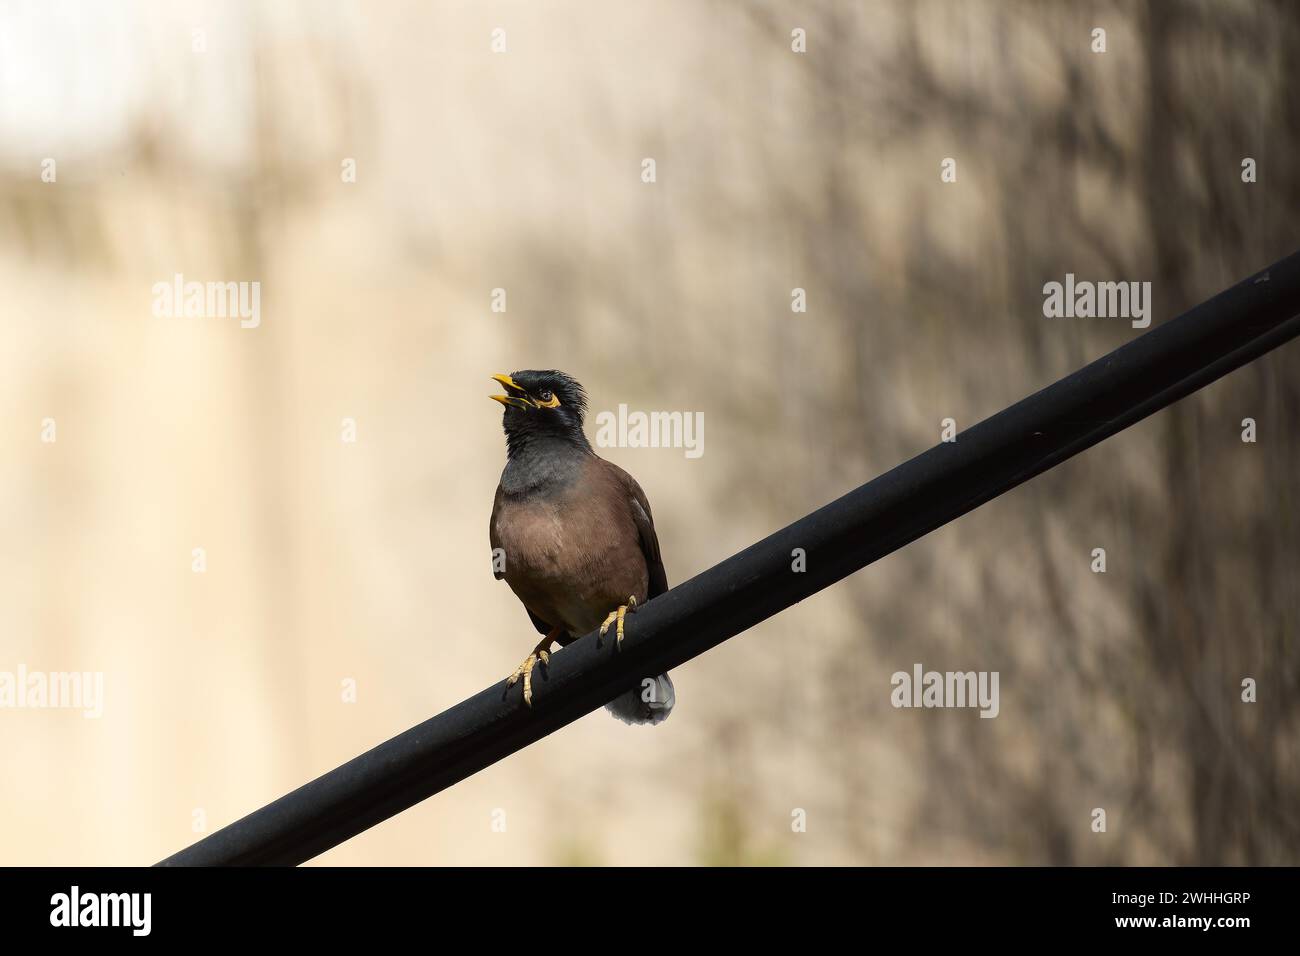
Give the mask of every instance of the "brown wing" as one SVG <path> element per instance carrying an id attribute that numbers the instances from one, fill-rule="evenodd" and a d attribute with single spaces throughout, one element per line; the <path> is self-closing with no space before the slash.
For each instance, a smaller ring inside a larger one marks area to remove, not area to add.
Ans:
<path id="1" fill-rule="evenodd" d="M 628 496 L 628 505 L 639 536 L 640 547 L 647 566 L 649 578 L 647 599 L 652 599 L 668 590 L 666 572 L 662 561 L 659 544 L 648 499 L 638 483 L 627 472 L 610 462 L 604 462 L 623 486 Z"/>

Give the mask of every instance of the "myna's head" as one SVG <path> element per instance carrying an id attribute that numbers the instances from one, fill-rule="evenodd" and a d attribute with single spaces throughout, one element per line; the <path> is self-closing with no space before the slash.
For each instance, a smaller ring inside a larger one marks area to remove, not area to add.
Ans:
<path id="1" fill-rule="evenodd" d="M 588 444 L 582 430 L 586 409 L 586 392 L 575 379 L 557 370 L 525 370 L 506 375 L 490 376 L 504 387 L 506 394 L 489 396 L 504 406 L 503 426 L 507 437 L 508 450 L 512 453 L 528 444 L 534 437 L 566 438 L 584 446 Z"/>

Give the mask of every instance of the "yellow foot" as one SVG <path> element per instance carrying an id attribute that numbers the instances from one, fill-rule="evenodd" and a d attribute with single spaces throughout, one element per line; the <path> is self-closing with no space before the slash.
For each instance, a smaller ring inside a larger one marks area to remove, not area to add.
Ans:
<path id="1" fill-rule="evenodd" d="M 532 700 L 531 673 L 539 661 L 544 667 L 549 665 L 550 654 L 549 649 L 555 639 L 551 636 L 555 633 L 554 629 L 524 660 L 507 680 L 507 688 L 512 687 L 522 676 L 523 680 L 523 698 L 526 705 L 532 707 Z"/>
<path id="2" fill-rule="evenodd" d="M 627 613 L 635 612 L 637 603 L 636 599 L 634 595 L 629 596 L 627 605 L 620 605 L 615 611 L 611 611 L 605 619 L 600 628 L 598 636 L 598 647 L 602 646 L 602 640 L 606 634 L 611 624 L 616 622 L 616 647 L 621 647 L 624 634 L 624 620 Z"/>

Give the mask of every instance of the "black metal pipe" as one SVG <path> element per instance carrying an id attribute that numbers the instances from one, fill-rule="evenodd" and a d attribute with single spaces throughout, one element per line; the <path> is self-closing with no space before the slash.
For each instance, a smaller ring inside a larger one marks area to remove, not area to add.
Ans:
<path id="1" fill-rule="evenodd" d="M 671 669 L 1192 392 L 1300 334 L 1300 253 L 1296 253 L 1055 383 L 884 474 L 651 601 L 630 618 L 621 652 L 608 640 L 600 650 L 592 633 L 554 655 L 548 671 L 535 670 L 533 710 L 524 707 L 518 685 L 507 691 L 503 680 L 164 860 L 159 865 L 298 864 L 346 840 L 596 709 L 647 676 Z M 796 547 L 806 554 L 806 571 L 791 570 Z"/>

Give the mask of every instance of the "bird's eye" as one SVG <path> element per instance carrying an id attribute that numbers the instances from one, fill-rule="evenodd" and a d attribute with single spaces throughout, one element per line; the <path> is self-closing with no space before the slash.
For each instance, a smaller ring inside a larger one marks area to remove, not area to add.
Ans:
<path id="1" fill-rule="evenodd" d="M 543 402 L 548 402 L 552 400 L 553 396 L 550 390 L 544 390 L 540 392 L 539 397 Z"/>

